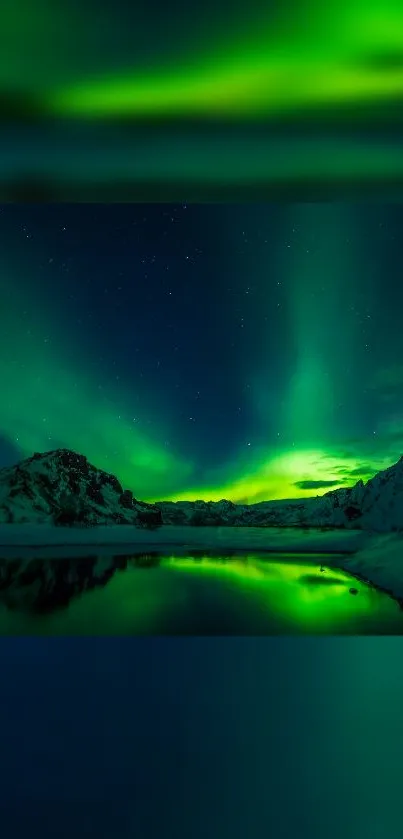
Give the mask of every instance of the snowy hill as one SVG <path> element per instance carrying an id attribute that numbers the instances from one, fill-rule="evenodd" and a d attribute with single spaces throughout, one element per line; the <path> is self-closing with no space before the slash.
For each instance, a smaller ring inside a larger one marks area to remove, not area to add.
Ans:
<path id="1" fill-rule="evenodd" d="M 141 526 L 151 526 L 161 524 L 161 514 L 156 506 L 137 501 L 129 490 L 124 490 L 115 477 L 91 465 L 84 456 L 65 449 L 60 449 L 42 454 L 36 454 L 13 467 L 0 469 L 0 522 L 13 524 L 28 523 L 48 523 L 56 525 L 75 525 L 90 526 L 106 524 L 127 524 Z"/>

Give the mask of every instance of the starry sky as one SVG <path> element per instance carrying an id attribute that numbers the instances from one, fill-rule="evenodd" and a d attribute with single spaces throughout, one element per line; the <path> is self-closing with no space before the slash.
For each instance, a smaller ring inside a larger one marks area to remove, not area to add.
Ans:
<path id="1" fill-rule="evenodd" d="M 1 348 L 0 465 L 9 465 L 34 452 L 67 447 L 82 453 L 96 466 L 113 473 L 143 500 L 199 498 L 245 502 L 316 495 L 338 486 L 349 486 L 397 460 L 403 450 L 403 334 L 401 329 L 403 248 L 403 209 L 399 205 L 323 204 L 182 205 L 168 205 L 5 205 L 0 208 Z"/>

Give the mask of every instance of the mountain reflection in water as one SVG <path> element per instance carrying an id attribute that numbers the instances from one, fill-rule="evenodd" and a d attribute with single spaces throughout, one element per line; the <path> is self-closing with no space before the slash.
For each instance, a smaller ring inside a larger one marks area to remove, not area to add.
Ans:
<path id="1" fill-rule="evenodd" d="M 189 556 L 143 555 L 40 559 L 5 559 L 0 561 L 0 635 L 65 635 L 264 635 L 297 634 L 403 634 L 403 613 L 397 603 L 385 594 L 338 569 L 336 556 L 265 554 L 218 556 L 202 554 Z"/>

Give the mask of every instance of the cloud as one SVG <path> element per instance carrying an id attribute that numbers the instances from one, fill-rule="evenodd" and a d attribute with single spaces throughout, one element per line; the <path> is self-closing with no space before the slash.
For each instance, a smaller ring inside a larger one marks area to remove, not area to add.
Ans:
<path id="1" fill-rule="evenodd" d="M 334 480 L 303 480 L 294 482 L 294 486 L 300 489 L 305 490 L 318 489 L 326 487 L 339 486 L 344 481 Z"/>
<path id="2" fill-rule="evenodd" d="M 357 467 L 346 471 L 346 475 L 353 477 L 358 476 L 358 477 L 363 475 L 366 476 L 372 474 L 378 470 L 374 469 L 374 465 L 367 464 L 363 464 Z"/>

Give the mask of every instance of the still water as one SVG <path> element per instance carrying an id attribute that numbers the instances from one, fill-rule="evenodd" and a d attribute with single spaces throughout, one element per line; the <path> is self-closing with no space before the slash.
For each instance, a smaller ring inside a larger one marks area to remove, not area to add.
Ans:
<path id="1" fill-rule="evenodd" d="M 5 635 L 145 635 L 234 635 L 297 634 L 403 634 L 403 612 L 397 603 L 387 595 L 352 577 L 337 567 L 337 556 L 267 554 L 216 556 L 212 555 L 166 556 L 148 554 L 139 556 L 110 556 L 63 559 L 0 560 L 0 634 Z"/>

